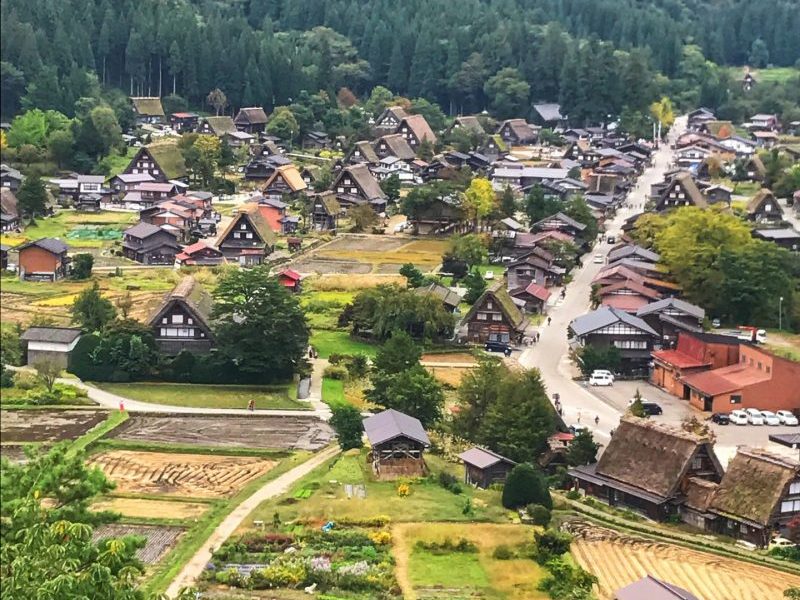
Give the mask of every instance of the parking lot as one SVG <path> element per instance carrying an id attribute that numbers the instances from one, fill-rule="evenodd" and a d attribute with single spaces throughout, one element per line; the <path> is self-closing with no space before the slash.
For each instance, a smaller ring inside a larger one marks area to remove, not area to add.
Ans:
<path id="1" fill-rule="evenodd" d="M 660 422 L 678 425 L 684 419 L 693 415 L 703 421 L 711 415 L 696 410 L 686 401 L 673 396 L 645 381 L 616 381 L 613 386 L 601 387 L 586 387 L 590 392 L 606 403 L 622 413 L 626 411 L 638 388 L 643 400 L 657 403 L 663 410 L 663 415 L 650 417 Z M 769 441 L 769 435 L 781 433 L 800 433 L 800 427 L 774 426 L 756 426 L 718 425 L 709 421 L 712 430 L 716 436 L 715 451 L 725 465 L 735 453 L 737 446 L 750 446 L 766 448 L 775 453 L 790 453 L 794 458 L 798 458 L 798 452 Z M 581 422 L 593 429 L 595 416 L 587 411 L 580 414 Z M 577 419 L 577 415 L 568 413 L 563 416 L 568 424 L 572 424 Z M 607 430 L 607 424 L 600 423 L 600 428 Z"/>

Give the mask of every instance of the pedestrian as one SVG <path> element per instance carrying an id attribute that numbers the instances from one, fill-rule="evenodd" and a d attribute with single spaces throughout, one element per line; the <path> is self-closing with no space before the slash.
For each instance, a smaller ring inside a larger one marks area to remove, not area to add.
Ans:
<path id="1" fill-rule="evenodd" d="M 312 359 L 314 358 L 313 346 L 309 346 L 308 349 L 308 357 Z"/>
<path id="2" fill-rule="evenodd" d="M 596 416 L 595 419 L 595 424 L 596 426 L 599 425 L 599 416 Z"/>
<path id="3" fill-rule="evenodd" d="M 253 398 L 251 398 L 248 402 L 248 404 L 247 409 L 252 412 L 253 411 L 254 411 L 255 406 L 255 402 Z"/>
<path id="4" fill-rule="evenodd" d="M 581 421 L 581 415 L 580 410 L 577 415 L 577 422 L 580 423 Z"/>
<path id="5" fill-rule="evenodd" d="M 548 325 L 552 324 L 551 323 L 551 317 L 548 317 L 547 322 Z"/>
<path id="6" fill-rule="evenodd" d="M 120 399 L 119 404 L 119 408 L 120 412 L 124 412 L 125 411 L 124 400 L 122 399 Z"/>

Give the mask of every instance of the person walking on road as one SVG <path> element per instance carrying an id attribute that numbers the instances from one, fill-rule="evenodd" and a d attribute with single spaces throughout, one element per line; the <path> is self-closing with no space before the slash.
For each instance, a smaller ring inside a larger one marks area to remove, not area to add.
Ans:
<path id="1" fill-rule="evenodd" d="M 551 317 L 548 317 L 547 320 L 547 324 L 550 325 L 551 323 Z"/>
<path id="2" fill-rule="evenodd" d="M 595 425 L 598 426 L 599 424 L 599 416 L 596 416 L 594 422 L 595 420 Z"/>
<path id="3" fill-rule="evenodd" d="M 248 402 L 248 404 L 247 409 L 252 412 L 254 411 L 255 405 L 255 401 L 252 397 Z"/>

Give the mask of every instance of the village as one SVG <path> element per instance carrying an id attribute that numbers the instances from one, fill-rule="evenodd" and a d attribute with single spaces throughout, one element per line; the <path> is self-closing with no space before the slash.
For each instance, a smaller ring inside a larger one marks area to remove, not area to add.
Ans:
<path id="1" fill-rule="evenodd" d="M 141 590 L 172 597 L 297 599 L 435 598 L 772 599 L 800 586 L 800 428 L 800 123 L 760 112 L 735 123 L 694 105 L 682 115 L 664 97 L 653 110 L 653 135 L 633 135 L 617 120 L 578 125 L 557 102 L 532 103 L 529 114 L 500 119 L 487 112 L 453 116 L 377 87 L 362 101 L 343 94 L 330 101 L 358 115 L 357 135 L 330 133 L 306 93 L 310 124 L 298 135 L 297 108 L 233 107 L 212 90 L 206 112 L 168 111 L 159 96 L 130 96 L 131 123 L 107 173 L 80 172 L 24 157 L 23 145 L 13 146 L 37 108 L 2 124 L 2 375 L 0 437 L 4 468 L 43 470 L 53 464 L 100 471 L 114 486 L 100 486 L 81 500 L 98 521 L 93 542 L 127 536 L 141 566 Z M 750 91 L 759 76 L 747 70 L 735 84 Z"/>

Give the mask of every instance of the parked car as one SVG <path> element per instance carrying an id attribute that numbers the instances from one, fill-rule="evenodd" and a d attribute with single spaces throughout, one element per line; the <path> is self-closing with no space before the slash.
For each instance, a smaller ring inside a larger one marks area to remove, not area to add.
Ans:
<path id="1" fill-rule="evenodd" d="M 799 422 L 797 418 L 791 411 L 785 410 L 780 410 L 776 412 L 776 413 L 782 425 L 793 426 L 797 426 Z"/>
<path id="2" fill-rule="evenodd" d="M 657 404 L 653 402 L 643 402 L 642 405 L 645 413 L 650 416 L 657 415 L 663 415 L 663 409 Z"/>
<path id="3" fill-rule="evenodd" d="M 753 408 L 749 408 L 744 411 L 747 416 L 747 420 L 748 424 L 757 425 L 764 425 L 764 418 L 762 414 L 758 409 Z"/>
<path id="4" fill-rule="evenodd" d="M 607 374 L 593 373 L 589 379 L 589 385 L 594 386 L 611 386 L 613 383 L 613 377 Z"/>
<path id="5" fill-rule="evenodd" d="M 616 243 L 616 239 L 615 236 L 613 236 L 609 235 L 607 238 L 607 242 L 608 244 L 612 244 Z"/>
<path id="6" fill-rule="evenodd" d="M 489 352 L 501 352 L 506 356 L 510 356 L 512 351 L 511 347 L 508 343 L 496 341 L 490 341 L 485 343 L 484 349 Z"/>
<path id="7" fill-rule="evenodd" d="M 606 375 L 611 378 L 612 382 L 615 380 L 614 374 L 611 371 L 603 369 L 597 369 L 592 372 L 592 375 Z"/>
<path id="8" fill-rule="evenodd" d="M 763 418 L 765 424 L 769 426 L 777 426 L 781 424 L 780 418 L 772 411 L 764 411 L 760 411 Z"/>
<path id="9" fill-rule="evenodd" d="M 593 263 L 598 264 L 602 264 L 605 262 L 605 258 L 603 254 L 602 253 L 598 253 L 594 255 L 593 259 Z"/>
<path id="10" fill-rule="evenodd" d="M 493 280 L 494 278 L 494 272 L 492 271 L 486 271 L 484 274 L 484 279 L 489 280 Z"/>
<path id="11" fill-rule="evenodd" d="M 730 422 L 736 425 L 748 425 L 748 415 L 742 410 L 737 410 L 729 412 L 729 418 Z"/>
<path id="12" fill-rule="evenodd" d="M 798 545 L 786 538 L 781 536 L 777 536 L 769 542 L 769 549 L 787 547 L 793 547 Z"/>
<path id="13" fill-rule="evenodd" d="M 586 425 L 580 424 L 572 424 L 568 426 L 569 431 L 574 435 L 577 435 L 579 432 L 584 431 L 588 431 L 588 427 Z"/>
<path id="14" fill-rule="evenodd" d="M 716 318 L 712 320 L 712 327 L 716 328 L 720 328 L 721 327 L 721 323 L 720 319 Z"/>
<path id="15" fill-rule="evenodd" d="M 719 425 L 728 425 L 730 422 L 730 416 L 726 413 L 714 413 L 710 418 L 711 421 Z"/>

